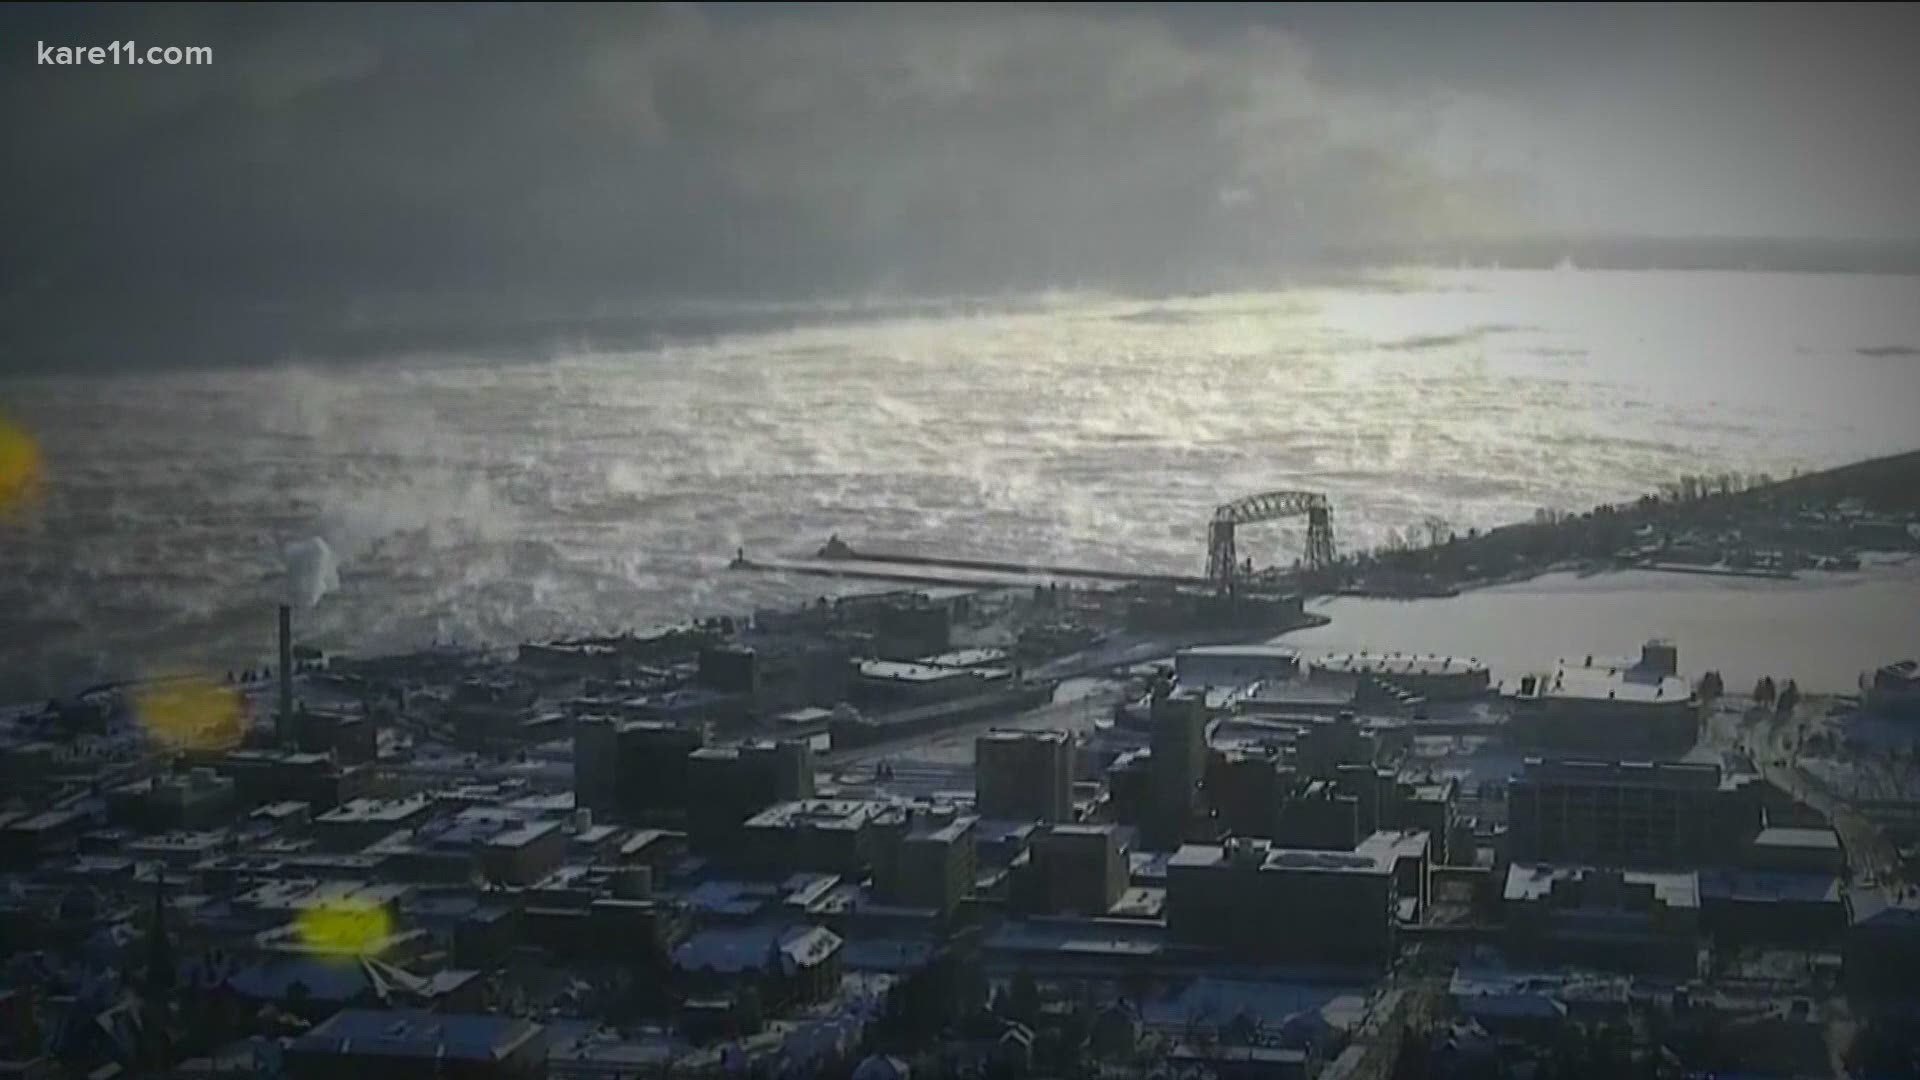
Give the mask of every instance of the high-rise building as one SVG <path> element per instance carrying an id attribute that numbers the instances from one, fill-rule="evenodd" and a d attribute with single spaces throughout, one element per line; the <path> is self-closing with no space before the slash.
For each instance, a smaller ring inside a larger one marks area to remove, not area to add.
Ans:
<path id="1" fill-rule="evenodd" d="M 580 717 L 575 726 L 573 763 L 573 783 L 576 805 L 599 814 L 611 814 L 618 810 L 617 762 L 619 722 L 609 716 Z"/>
<path id="2" fill-rule="evenodd" d="M 1121 752 L 1106 768 L 1105 775 L 1107 790 L 1106 817 L 1123 825 L 1142 827 L 1151 813 L 1151 752 L 1146 747 Z"/>
<path id="3" fill-rule="evenodd" d="M 1358 800 L 1354 795 L 1340 793 L 1332 781 L 1314 780 L 1281 803 L 1274 841 L 1285 848 L 1342 851 L 1351 850 L 1365 834 L 1360 830 Z"/>
<path id="4" fill-rule="evenodd" d="M 708 851 L 723 851 L 737 847 L 741 827 L 748 818 L 777 803 L 810 798 L 814 795 L 814 773 L 812 747 L 806 740 L 756 740 L 732 746 L 703 747 L 690 753 L 687 758 L 689 802 L 687 809 L 688 830 L 693 844 Z"/>
<path id="5" fill-rule="evenodd" d="M 688 757 L 705 742 L 701 731 L 660 721 L 624 721 L 600 717 L 583 717 L 577 722 L 574 746 L 575 797 L 578 805 L 599 813 L 639 819 L 682 819 L 688 807 Z"/>
<path id="6" fill-rule="evenodd" d="M 930 909 L 944 916 L 955 910 L 972 886 L 976 867 L 975 836 L 976 817 L 969 815 L 935 815 L 915 814 L 892 839 L 892 851 L 880 860 L 882 869 L 875 876 L 881 900 L 901 906 Z"/>
<path id="7" fill-rule="evenodd" d="M 1396 860 L 1391 849 L 1371 847 L 1349 852 L 1283 849 L 1262 840 L 1234 838 L 1221 845 L 1185 844 L 1169 859 L 1167 877 L 1167 915 L 1169 932 L 1177 942 L 1229 952 L 1238 960 L 1327 963 L 1380 966 L 1392 958 Z"/>
<path id="8" fill-rule="evenodd" d="M 1120 828 L 1111 824 L 1061 824 L 1035 836 L 1029 869 L 1032 887 L 1027 890 L 1028 907 L 1047 914 L 1072 913 L 1088 916 L 1104 916 L 1120 899 L 1128 884 L 1128 852 L 1122 842 Z"/>
<path id="9" fill-rule="evenodd" d="M 1457 781 L 1452 778 L 1418 784 L 1401 784 L 1397 800 L 1398 815 L 1390 824 L 1394 827 L 1426 831 L 1431 839 L 1433 861 L 1440 865 L 1455 865 L 1456 857 L 1470 862 L 1472 851 L 1454 852 L 1450 846 L 1459 823 L 1456 812 Z"/>
<path id="10" fill-rule="evenodd" d="M 1350 795 L 1355 799 L 1358 812 L 1358 831 L 1363 836 L 1394 825 L 1398 820 L 1398 787 L 1393 769 L 1378 769 L 1370 763 L 1340 765 L 1334 770 L 1335 790 L 1342 795 Z"/>
<path id="11" fill-rule="evenodd" d="M 1147 842 L 1154 847 L 1168 850 L 1179 847 L 1198 813 L 1208 750 L 1205 697 L 1193 692 L 1156 693 L 1151 706 L 1151 809 L 1147 824 Z"/>
<path id="12" fill-rule="evenodd" d="M 1208 799 L 1217 829 L 1230 835 L 1275 838 L 1281 803 L 1291 782 L 1291 771 L 1280 766 L 1277 751 L 1256 745 L 1214 749 L 1210 757 L 1206 783 Z"/>
<path id="13" fill-rule="evenodd" d="M 814 635 L 754 634 L 728 643 L 708 646 L 699 652 L 697 679 L 701 685 L 726 693 L 743 695 L 754 714 L 764 716 L 803 706 L 830 706 L 844 699 L 848 691 L 850 654 L 844 646 Z"/>
<path id="14" fill-rule="evenodd" d="M 1332 779 L 1338 766 L 1369 761 L 1372 755 L 1353 712 L 1343 711 L 1334 716 L 1310 718 L 1295 744 L 1295 767 L 1307 778 Z"/>
<path id="15" fill-rule="evenodd" d="M 975 747 L 976 808 L 981 816 L 996 819 L 1032 820 L 1052 823 L 1072 821 L 1073 748 L 1070 736 L 1065 731 L 995 731 L 977 737 Z"/>

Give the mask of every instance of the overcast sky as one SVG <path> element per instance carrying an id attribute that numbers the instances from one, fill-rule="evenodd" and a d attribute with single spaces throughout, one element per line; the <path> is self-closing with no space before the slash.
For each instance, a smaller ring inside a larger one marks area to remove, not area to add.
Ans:
<path id="1" fill-rule="evenodd" d="M 0 263 L 0 369 L 89 361 L 114 350 L 204 356 L 217 340 L 255 350 L 296 349 L 323 328 L 475 316 L 556 323 L 661 297 L 995 294 L 1034 286 L 1155 289 L 1221 282 L 1309 262 L 1328 245 L 1545 234 L 1920 240 L 1920 18 L 1912 7 L 1119 7 L 351 8 L 264 6 L 0 9 L 6 203 Z M 211 67 L 39 67 L 35 44 L 108 44 L 212 46 Z"/>

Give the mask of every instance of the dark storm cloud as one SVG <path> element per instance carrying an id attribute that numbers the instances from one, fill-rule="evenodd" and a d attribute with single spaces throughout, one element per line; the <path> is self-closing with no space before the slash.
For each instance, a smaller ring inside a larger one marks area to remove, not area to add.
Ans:
<path id="1" fill-rule="evenodd" d="M 1539 177 L 1559 169 L 1552 116 L 1527 108 L 1538 74 L 1476 84 L 1467 43 L 1386 74 L 1365 64 L 1372 23 L 1318 26 L 1328 15 L 1146 9 L 262 7 L 34 8 L 6 12 L 7 202 L 0 323 L 8 365 L 255 359 L 393 343 L 564 331 L 588 323 L 649 325 L 661 299 L 1001 293 L 1039 285 L 1150 288 L 1198 285 L 1307 259 L 1323 247 L 1540 228 Z M 214 48 L 209 68 L 47 68 L 33 64 L 33 41 L 94 45 L 120 40 Z"/>
<path id="2" fill-rule="evenodd" d="M 1430 227 L 1479 210 L 1427 162 L 1394 146 L 1396 118 L 1357 99 L 1336 102 L 1316 83 L 1299 40 L 1271 27 L 1193 37 L 1147 15 L 1037 10 L 816 9 L 710 13 L 691 9 L 170 9 L 39 10 L 16 16 L 4 86 L 12 111 L 4 321 L 14 353 L 77 353 L 152 339 L 192 351 L 273 339 L 297 349 L 311 331 L 500 314 L 562 322 L 593 310 L 628 310 L 639 297 L 989 292 L 1039 285 L 1166 285 L 1310 251 L 1327 235 Z M 211 68 L 42 68 L 19 43 L 38 39 L 94 45 L 116 40 L 213 47 Z"/>

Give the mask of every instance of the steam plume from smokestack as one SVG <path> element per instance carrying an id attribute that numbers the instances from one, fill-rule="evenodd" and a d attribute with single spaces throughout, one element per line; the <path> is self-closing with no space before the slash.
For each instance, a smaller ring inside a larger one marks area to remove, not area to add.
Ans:
<path id="1" fill-rule="evenodd" d="M 292 612 L 290 606 L 283 604 L 278 607 L 279 688 L 279 708 L 276 720 L 276 730 L 282 742 L 289 741 L 293 722 L 293 656 L 291 618 Z"/>
<path id="2" fill-rule="evenodd" d="M 287 602 L 299 606 L 303 611 L 312 609 L 321 599 L 339 585 L 338 562 L 330 546 L 319 536 L 290 544 L 286 550 L 287 579 L 286 586 Z"/>

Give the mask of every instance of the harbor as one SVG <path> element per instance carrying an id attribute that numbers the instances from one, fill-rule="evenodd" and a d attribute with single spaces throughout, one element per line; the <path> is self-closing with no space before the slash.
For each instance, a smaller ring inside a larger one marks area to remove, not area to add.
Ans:
<path id="1" fill-rule="evenodd" d="M 1416 5 L 100 5 L 0 6 L 15 41 L 0 353 L 0 1080 L 1866 1080 L 1920 1075 L 1920 162 L 1920 8 Z"/>
<path id="2" fill-rule="evenodd" d="M 720 1075 L 733 1038 L 704 1018 L 703 992 L 769 989 L 755 1036 L 770 1056 L 803 1045 L 810 1017 L 851 1017 L 862 1032 L 896 1030 L 859 995 L 898 993 L 955 955 L 990 979 L 1030 978 L 1120 1002 L 1147 962 L 1166 1000 L 1205 999 L 1227 985 L 1317 1039 L 1274 1048 L 1289 1060 L 1320 1052 L 1365 1073 L 1405 1016 L 1476 1009 L 1477 983 L 1426 979 L 1473 950 L 1519 964 L 1596 962 L 1548 913 L 1618 851 L 1660 865 L 1619 879 L 1697 913 L 1679 927 L 1635 907 L 1605 964 L 1624 989 L 1706 976 L 1696 962 L 1754 963 L 1740 933 L 1768 946 L 1859 949 L 1870 936 L 1840 896 L 1898 907 L 1917 871 L 1906 855 L 1920 776 L 1867 748 L 1899 741 L 1914 665 L 1882 661 L 1863 697 L 1845 691 L 1920 611 L 1920 558 L 1863 552 L 1858 571 L 1805 570 L 1788 579 L 1669 573 L 1612 562 L 1566 570 L 1544 560 L 1597 542 L 1570 524 L 1492 584 L 1475 578 L 1489 563 L 1446 536 L 1422 552 L 1339 552 L 1325 498 L 1283 490 L 1224 504 L 1204 531 L 1205 574 L 1136 573 L 1043 560 L 903 553 L 831 538 L 809 558 L 734 558 L 729 571 L 746 579 L 831 574 L 876 587 L 610 635 L 566 636 L 489 649 L 442 644 L 397 655 L 332 654 L 301 639 L 302 613 L 280 604 L 268 658 L 232 671 L 97 682 L 73 697 L 0 713 L 0 762 L 15 794 L 0 816 L 0 872 L 37 885 L 80 881 L 128 914 L 157 894 L 153 926 L 198 942 L 254 935 L 217 991 L 281 1011 L 356 1017 L 304 989 L 313 966 L 349 957 L 421 1013 L 470 1007 L 461 990 L 480 978 L 540 1012 L 564 1040 L 550 1075 L 616 1077 L 614 1062 L 670 1053 L 693 1075 Z M 575 972 L 603 973 L 605 937 L 658 944 L 652 970 L 666 997 L 612 986 L 590 1005 L 553 988 Z M 1261 568 L 1251 524 L 1311 514 L 1306 550 Z M 0 904 L 12 919 L 65 927 L 67 892 L 25 889 Z M 566 1032 L 611 1008 L 659 1017 L 660 1029 L 610 1030 L 587 1045 Z M 1867 993 L 1896 969 L 1849 955 L 1845 983 Z M 1256 933 L 1278 904 L 1309 936 Z M 1794 993 L 1835 994 L 1841 975 L 1800 975 Z M 1667 808 L 1655 826 L 1608 815 L 1650 801 Z M 1457 580 L 1407 564 L 1451 554 L 1466 571 Z M 762 976 L 727 956 L 791 956 Z M 451 952 L 419 946 L 433 932 L 457 933 Z M 213 902 L 166 903 L 170 886 Z M 1566 990 L 1530 991 L 1556 1009 Z"/>

